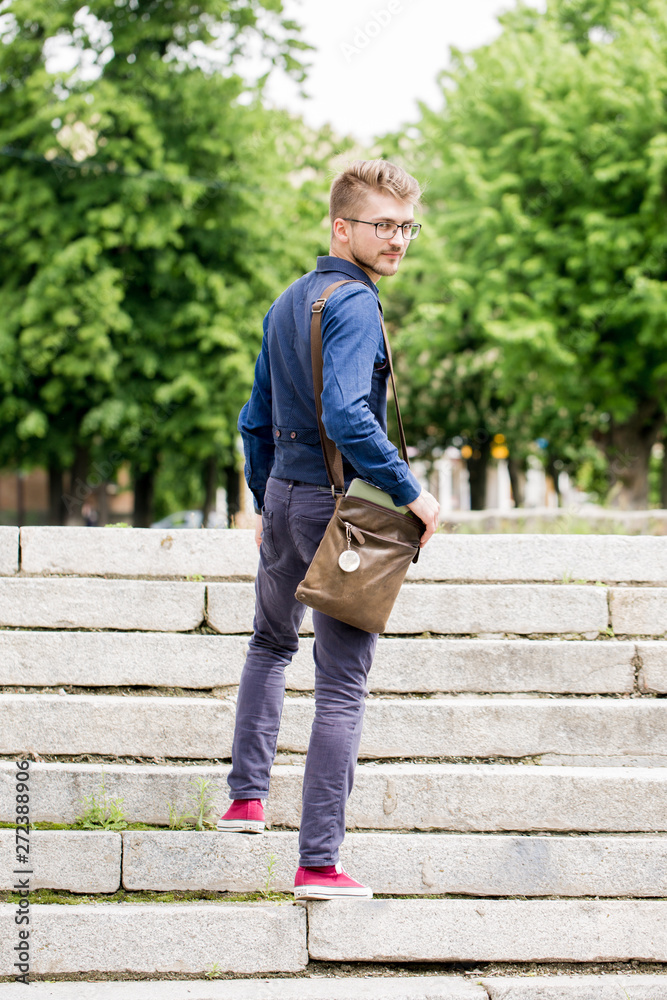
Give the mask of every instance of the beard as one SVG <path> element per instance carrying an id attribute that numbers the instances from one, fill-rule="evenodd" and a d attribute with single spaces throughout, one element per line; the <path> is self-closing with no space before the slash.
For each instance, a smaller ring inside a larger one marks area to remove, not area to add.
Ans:
<path id="1" fill-rule="evenodd" d="M 356 264 L 372 272 L 381 276 L 390 276 L 396 273 L 398 266 L 404 255 L 401 247 L 396 247 L 395 252 L 402 255 L 392 260 L 384 258 L 381 252 L 371 257 L 371 255 L 361 254 L 350 248 L 352 257 Z M 394 251 L 393 246 L 390 250 Z"/>

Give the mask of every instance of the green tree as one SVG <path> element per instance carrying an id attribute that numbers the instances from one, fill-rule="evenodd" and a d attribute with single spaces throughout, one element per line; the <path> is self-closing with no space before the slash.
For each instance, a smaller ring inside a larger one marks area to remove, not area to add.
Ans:
<path id="1" fill-rule="evenodd" d="M 137 525 L 151 523 L 155 474 L 173 453 L 199 471 L 208 504 L 223 469 L 235 466 L 235 418 L 249 388 L 264 310 L 283 282 L 298 273 L 311 247 L 285 239 L 285 225 L 295 221 L 295 196 L 290 174 L 308 155 L 312 141 L 298 121 L 262 107 L 260 83 L 254 91 L 232 70 L 247 35 L 259 36 L 268 69 L 277 63 L 302 78 L 296 24 L 282 18 L 279 0 L 207 0 L 198 4 L 127 1 L 119 4 L 64 2 L 34 4 L 16 0 L 5 7 L 0 63 L 1 228 L 8 253 L 0 267 L 2 384 L 0 465 L 46 465 L 51 473 L 53 518 L 57 520 L 63 470 L 69 467 L 72 486 L 65 499 L 72 520 L 97 482 L 112 477 L 122 461 L 132 463 Z M 67 72 L 47 73 L 46 60 L 56 39 L 69 43 L 75 66 Z"/>
<path id="2" fill-rule="evenodd" d="M 662 0 L 630 4 L 624 0 L 552 0 L 545 15 L 523 8 L 504 16 L 501 37 L 473 53 L 452 52 L 452 67 L 442 76 L 443 111 L 423 111 L 412 140 L 399 144 L 416 171 L 428 179 L 428 222 L 439 245 L 435 263 L 428 257 L 404 307 L 405 368 L 418 383 L 420 405 L 430 408 L 430 423 L 449 437 L 458 421 L 456 410 L 472 408 L 481 427 L 500 422 L 513 450 L 539 436 L 549 440 L 549 457 L 572 461 L 581 445 L 592 437 L 608 456 L 613 502 L 637 508 L 647 504 L 649 455 L 666 422 L 667 386 L 665 175 L 667 168 L 667 4 Z M 430 384 L 415 372 L 421 365 L 437 375 Z"/>

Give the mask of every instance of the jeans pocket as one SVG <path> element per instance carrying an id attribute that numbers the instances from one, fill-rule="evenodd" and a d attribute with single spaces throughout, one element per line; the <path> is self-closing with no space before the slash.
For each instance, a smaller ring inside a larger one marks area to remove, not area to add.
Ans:
<path id="1" fill-rule="evenodd" d="M 275 546 L 273 534 L 273 511 L 263 507 L 261 512 L 262 522 L 262 529 L 261 550 L 266 558 L 274 560 L 278 558 Z"/>
<path id="2" fill-rule="evenodd" d="M 333 513 L 333 505 L 327 505 L 321 513 L 316 513 L 314 517 L 303 514 L 295 514 L 293 521 L 293 538 L 299 554 L 303 560 L 309 564 L 312 560 L 325 532 Z"/>

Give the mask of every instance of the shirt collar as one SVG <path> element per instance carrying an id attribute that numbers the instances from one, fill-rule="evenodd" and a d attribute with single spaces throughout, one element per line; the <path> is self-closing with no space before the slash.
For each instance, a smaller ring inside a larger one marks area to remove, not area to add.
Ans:
<path id="1" fill-rule="evenodd" d="M 316 270 L 319 272 L 332 271 L 344 273 L 350 277 L 362 280 L 379 296 L 379 292 L 377 286 L 363 270 L 357 265 L 343 258 L 332 256 L 318 256 Z"/>

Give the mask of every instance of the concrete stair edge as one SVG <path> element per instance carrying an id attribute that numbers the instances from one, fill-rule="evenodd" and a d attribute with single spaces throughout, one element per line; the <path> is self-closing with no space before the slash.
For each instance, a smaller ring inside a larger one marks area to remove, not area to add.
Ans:
<path id="1" fill-rule="evenodd" d="M 306 913 L 303 906 L 257 903 L 164 904 L 95 902 L 77 904 L 31 904 L 30 909 L 30 963 L 33 974 L 92 972 L 175 972 L 203 974 L 217 964 L 220 971 L 247 974 L 267 972 L 300 972 L 308 965 Z M 16 904 L 0 903 L 0 924 L 3 942 L 19 943 L 18 928 L 14 922 Z M 9 948 L 0 952 L 0 975 L 14 975 L 15 951 Z"/>
<path id="2" fill-rule="evenodd" d="M 222 903 L 196 904 L 97 903 L 32 905 L 32 970 L 34 974 L 88 972 L 174 972 L 202 974 L 216 963 L 219 971 L 246 974 L 261 972 L 297 972 L 305 969 L 309 958 L 329 962 L 505 962 L 536 963 L 667 962 L 667 900 L 550 900 L 388 899 L 307 903 L 308 917 L 302 904 Z M 4 941 L 15 938 L 15 904 L 0 904 L 0 925 Z M 0 956 L 0 975 L 13 975 L 13 953 Z"/>
<path id="3" fill-rule="evenodd" d="M 335 978 L 321 975 L 317 977 L 212 981 L 202 980 L 142 982 L 48 983 L 31 982 L 31 996 L 38 1000 L 488 1000 L 488 994 L 483 987 L 459 976 L 389 976 L 361 978 L 353 975 Z M 0 985 L 0 1000 L 23 1000 L 22 985 Z"/>
<path id="4" fill-rule="evenodd" d="M 423 830 L 448 830 L 456 832 L 655 832 L 667 830 L 667 768 L 578 767 L 519 764 L 377 764 L 361 762 L 357 769 L 355 785 L 347 809 L 348 829 Z M 179 814 L 191 811 L 198 778 L 211 781 L 212 815 L 219 815 L 228 808 L 227 765 L 31 763 L 32 821 L 72 823 L 84 810 L 85 799 L 93 794 L 110 802 L 123 799 L 121 807 L 128 822 L 144 822 L 167 826 L 169 820 L 168 802 Z M 266 807 L 267 822 L 284 827 L 298 827 L 303 764 L 277 764 L 272 768 L 271 791 Z M 0 821 L 11 822 L 14 818 L 12 789 L 16 766 L 13 761 L 0 762 Z"/>
<path id="5" fill-rule="evenodd" d="M 355 976 L 264 979 L 159 981 L 31 982 L 31 996 L 38 1000 L 184 1000 L 183 990 L 187 989 L 187 1000 L 499 1000 L 664 1000 L 667 983 L 664 976 L 638 973 L 630 975 L 614 974 L 484 976 L 480 977 L 453 975 L 388 976 L 386 972 L 381 976 L 361 978 Z M 23 1000 L 25 987 L 19 984 L 0 984 L 0 1000 Z"/>
<path id="6" fill-rule="evenodd" d="M 444 534 L 435 535 L 410 571 L 409 578 L 427 580 L 540 580 L 546 582 L 578 580 L 613 582 L 667 582 L 667 539 L 659 536 L 624 536 L 529 534 L 492 534 L 483 536 Z M 28 526 L 21 528 L 21 572 L 28 574 L 57 574 L 138 576 L 145 575 L 180 577 L 197 574 L 215 577 L 254 577 L 258 560 L 253 531 L 246 529 L 113 529 L 93 530 L 83 527 Z M 4 542 L 0 528 L 0 545 L 7 549 L 8 556 L 0 564 L 12 573 L 18 550 L 18 528 L 7 528 Z"/>
<path id="7" fill-rule="evenodd" d="M 661 698 L 543 698 L 463 695 L 456 697 L 414 698 L 372 698 L 367 701 L 360 758 L 496 758 L 577 757 L 601 765 L 608 759 L 667 762 L 667 703 Z M 56 755 L 94 754 L 207 760 L 231 757 L 235 703 L 232 698 L 215 698 L 103 695 L 62 695 L 50 694 L 0 694 L 0 754 L 21 754 L 27 750 Z M 314 698 L 288 697 L 285 701 L 278 740 L 278 752 L 306 753 L 314 710 Z M 31 718 L 31 736 L 27 739 L 24 721 Z"/>
<path id="8" fill-rule="evenodd" d="M 636 656 L 641 656 L 640 683 L 643 690 L 667 691 L 667 642 L 622 640 L 581 642 L 558 639 L 422 638 L 380 637 L 369 681 L 371 691 L 400 693 L 467 692 L 626 693 L 634 690 Z M 0 630 L 0 684 L 20 686 L 142 686 L 220 689 L 238 686 L 248 644 L 249 636 L 159 632 Z M 286 669 L 287 690 L 313 691 L 314 675 L 312 656 L 313 638 L 303 637 L 294 660 Z"/>
<path id="9" fill-rule="evenodd" d="M 644 835 L 515 835 L 348 832 L 340 854 L 345 868 L 377 895 L 407 896 L 544 897 L 664 898 L 667 894 L 667 837 Z M 112 893 L 122 887 L 130 891 L 291 892 L 298 863 L 298 845 L 296 832 L 270 832 L 254 837 L 210 831 L 32 831 L 30 845 L 31 889 L 47 888 L 78 893 Z M 0 830 L 0 890 L 12 890 L 16 881 L 13 830 Z"/>

